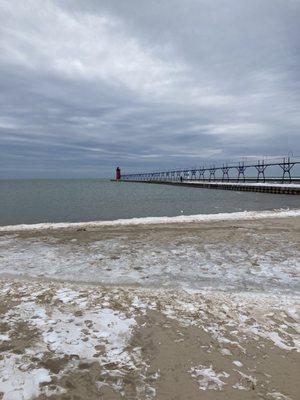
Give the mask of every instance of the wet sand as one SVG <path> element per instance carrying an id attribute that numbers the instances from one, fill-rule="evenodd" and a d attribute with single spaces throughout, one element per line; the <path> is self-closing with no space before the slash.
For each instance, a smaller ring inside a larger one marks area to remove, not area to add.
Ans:
<path id="1" fill-rule="evenodd" d="M 0 316 L 0 390 L 3 399 L 162 399 L 297 399 L 300 391 L 298 375 L 300 362 L 299 312 L 300 306 L 299 285 L 300 217 L 250 221 L 220 221 L 200 223 L 127 226 L 33 231 L 1 232 L 0 251 Z"/>

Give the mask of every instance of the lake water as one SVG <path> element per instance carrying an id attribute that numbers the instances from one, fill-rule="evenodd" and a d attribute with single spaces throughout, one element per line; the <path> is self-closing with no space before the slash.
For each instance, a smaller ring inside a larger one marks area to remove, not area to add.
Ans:
<path id="1" fill-rule="evenodd" d="M 111 220 L 123 218 L 204 214 L 213 214 L 223 212 L 266 210 L 282 208 L 298 208 L 300 204 L 299 196 L 279 195 L 260 193 L 242 192 L 183 187 L 120 182 L 114 182 L 93 179 L 77 180 L 0 180 L 0 225 L 49 222 L 72 222 L 106 220 Z"/>

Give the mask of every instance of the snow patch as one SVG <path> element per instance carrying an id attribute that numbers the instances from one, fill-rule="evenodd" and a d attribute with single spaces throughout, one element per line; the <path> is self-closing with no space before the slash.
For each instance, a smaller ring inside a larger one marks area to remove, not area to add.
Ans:
<path id="1" fill-rule="evenodd" d="M 291 400 L 291 398 L 284 395 L 278 392 L 273 392 L 271 393 L 267 393 L 267 397 L 270 399 L 279 400 Z"/>
<path id="2" fill-rule="evenodd" d="M 238 367 L 242 367 L 243 365 L 240 361 L 236 360 L 235 359 L 232 363 Z"/>
<path id="3" fill-rule="evenodd" d="M 60 300 L 65 304 L 71 302 L 78 297 L 78 293 L 74 291 L 67 288 L 59 288 L 56 293 L 56 297 Z"/>
<path id="4" fill-rule="evenodd" d="M 229 374 L 223 371 L 223 372 L 218 373 L 213 370 L 212 365 L 209 367 L 201 365 L 199 365 L 199 366 L 191 368 L 190 372 L 193 378 L 195 378 L 197 381 L 201 390 L 222 390 L 223 386 L 227 384 L 222 380 L 220 379 L 228 378 Z"/>
<path id="5" fill-rule="evenodd" d="M 225 356 L 229 356 L 233 354 L 231 352 L 230 350 L 226 348 L 222 348 L 220 351 L 221 354 Z"/>
<path id="6" fill-rule="evenodd" d="M 3 341 L 1 342 L 8 341 L 10 339 L 8 334 L 0 334 L 0 342 Z"/>
<path id="7" fill-rule="evenodd" d="M 51 382 L 49 371 L 43 368 L 33 368 L 25 365 L 21 362 L 19 357 L 12 355 L 8 355 L 0 360 L 0 393 L 3 392 L 3 400 L 29 400 L 38 397 L 40 393 L 40 383 Z"/>

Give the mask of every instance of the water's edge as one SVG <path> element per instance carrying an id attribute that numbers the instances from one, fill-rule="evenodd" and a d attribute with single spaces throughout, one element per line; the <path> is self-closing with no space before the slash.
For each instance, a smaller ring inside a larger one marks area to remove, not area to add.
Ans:
<path id="1" fill-rule="evenodd" d="M 24 224 L 0 226 L 0 232 L 5 232 L 39 230 L 52 230 L 68 228 L 102 227 L 106 226 L 131 225 L 149 225 L 162 224 L 185 223 L 219 221 L 238 220 L 252 220 L 270 218 L 300 217 L 300 209 L 295 209 L 293 210 L 254 211 L 249 211 L 228 213 L 206 214 L 191 215 L 187 216 L 163 217 L 148 217 L 124 219 L 120 219 L 108 221 L 73 222 L 46 223 L 30 224 Z"/>

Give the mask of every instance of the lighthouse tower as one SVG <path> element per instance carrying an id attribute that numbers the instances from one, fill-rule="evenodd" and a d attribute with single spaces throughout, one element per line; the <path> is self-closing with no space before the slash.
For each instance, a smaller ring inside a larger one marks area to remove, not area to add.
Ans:
<path id="1" fill-rule="evenodd" d="M 121 169 L 118 167 L 117 166 L 116 171 L 115 178 L 117 181 L 121 179 Z"/>

